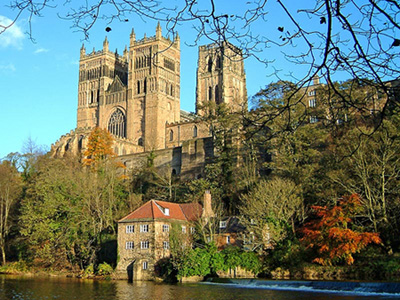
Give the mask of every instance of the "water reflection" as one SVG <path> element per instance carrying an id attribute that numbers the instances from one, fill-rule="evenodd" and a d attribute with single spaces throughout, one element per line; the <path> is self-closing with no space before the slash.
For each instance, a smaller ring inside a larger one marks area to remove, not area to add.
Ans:
<path id="1" fill-rule="evenodd" d="M 71 279 L 72 278 L 52 277 L 45 278 L 33 277 L 11 276 L 0 275 L 0 300 L 44 300 L 55 299 L 66 300 L 79 299 L 89 300 L 93 299 L 98 300 L 140 300 L 144 299 L 171 300 L 181 300 L 185 299 L 202 300 L 209 300 L 216 299 L 227 300 L 250 299 L 287 300 L 293 299 L 312 300 L 323 300 L 327 299 L 338 300 L 375 299 L 386 299 L 383 297 L 365 297 L 333 294 L 313 293 L 293 291 L 281 291 L 261 289 L 237 288 L 227 286 L 204 284 L 198 284 L 168 285 L 160 283 L 148 282 L 139 282 L 129 283 L 125 281 L 98 281 Z"/>

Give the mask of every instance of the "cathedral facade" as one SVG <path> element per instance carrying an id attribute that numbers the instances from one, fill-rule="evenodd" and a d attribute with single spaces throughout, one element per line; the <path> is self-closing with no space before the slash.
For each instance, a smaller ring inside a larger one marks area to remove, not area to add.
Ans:
<path id="1" fill-rule="evenodd" d="M 129 169 L 139 167 L 151 151 L 155 153 L 155 167 L 168 169 L 175 174 L 190 178 L 201 176 L 206 161 L 213 156 L 212 134 L 206 123 L 201 120 L 208 112 L 206 102 L 213 101 L 217 105 L 225 102 L 233 110 L 241 109 L 247 102 L 246 80 L 243 59 L 240 49 L 228 43 L 220 45 L 213 44 L 199 47 L 196 95 L 196 114 L 180 111 L 180 39 L 178 35 L 171 40 L 162 36 L 161 27 L 158 23 L 155 36 L 147 37 L 137 40 L 133 29 L 130 35 L 129 50 L 127 46 L 121 55 L 109 50 L 109 41 L 105 38 L 102 50 L 87 53 L 83 45 L 80 52 L 77 118 L 77 128 L 62 137 L 52 146 L 52 156 L 61 157 L 69 154 L 80 155 L 84 152 L 91 130 L 96 127 L 105 128 L 114 136 L 114 151 Z"/>

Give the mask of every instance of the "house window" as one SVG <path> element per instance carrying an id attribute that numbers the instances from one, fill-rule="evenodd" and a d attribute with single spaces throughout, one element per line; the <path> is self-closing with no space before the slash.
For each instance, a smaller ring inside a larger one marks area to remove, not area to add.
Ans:
<path id="1" fill-rule="evenodd" d="M 163 232 L 169 232 L 169 225 L 165 225 L 164 223 L 163 228 Z"/>
<path id="2" fill-rule="evenodd" d="M 195 233 L 195 227 L 190 227 L 190 231 L 192 235 L 193 234 Z"/>
<path id="3" fill-rule="evenodd" d="M 313 91 L 309 91 L 308 94 L 310 96 L 314 96 L 316 94 L 315 90 L 311 90 Z"/>
<path id="4" fill-rule="evenodd" d="M 230 236 L 227 236 L 226 239 L 226 243 L 228 244 L 232 243 L 231 242 Z"/>
<path id="5" fill-rule="evenodd" d="M 164 241 L 163 243 L 163 247 L 165 250 L 169 249 L 169 242 L 168 241 Z"/>
<path id="6" fill-rule="evenodd" d="M 318 120 L 316 116 L 310 116 L 310 123 L 316 123 Z"/>
<path id="7" fill-rule="evenodd" d="M 127 242 L 126 243 L 126 249 L 129 250 L 134 248 L 134 242 L 133 241 L 129 241 Z"/>
<path id="8" fill-rule="evenodd" d="M 186 233 L 186 226 L 182 226 L 182 233 Z"/>
<path id="9" fill-rule="evenodd" d="M 145 224 L 146 225 L 140 225 L 140 232 L 149 232 L 149 225 Z"/>
<path id="10" fill-rule="evenodd" d="M 126 233 L 134 233 L 134 225 L 127 225 L 126 228 Z"/>
<path id="11" fill-rule="evenodd" d="M 310 99 L 309 102 L 309 107 L 313 108 L 316 107 L 316 99 Z"/>
<path id="12" fill-rule="evenodd" d="M 140 242 L 141 246 L 141 249 L 149 249 L 149 241 L 142 241 Z"/>
<path id="13" fill-rule="evenodd" d="M 227 221 L 220 221 L 219 228 L 226 228 L 227 226 Z"/>
<path id="14" fill-rule="evenodd" d="M 142 266 L 143 270 L 147 270 L 148 268 L 148 262 L 146 261 L 144 261 Z"/>

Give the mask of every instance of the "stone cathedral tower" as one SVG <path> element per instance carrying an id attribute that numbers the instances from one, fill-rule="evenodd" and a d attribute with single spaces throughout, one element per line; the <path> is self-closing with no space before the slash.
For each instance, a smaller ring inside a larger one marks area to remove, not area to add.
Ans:
<path id="1" fill-rule="evenodd" d="M 206 162 L 213 156 L 213 139 L 207 124 L 199 118 L 208 112 L 204 109 L 211 100 L 217 104 L 226 103 L 232 111 L 241 110 L 247 103 L 246 81 L 242 54 L 241 50 L 229 43 L 219 45 L 213 44 L 200 47 L 197 74 L 196 103 L 197 115 L 180 110 L 180 39 L 178 35 L 171 40 L 162 36 L 161 27 L 158 23 L 154 36 L 137 39 L 133 29 L 130 35 L 129 44 L 121 54 L 109 50 L 109 43 L 106 37 L 103 43 L 103 48 L 97 51 L 87 52 L 83 45 L 80 51 L 77 120 L 77 128 L 59 139 L 52 147 L 52 156 L 61 157 L 69 154 L 82 155 L 86 148 L 91 131 L 96 127 L 107 129 L 114 137 L 114 151 L 129 170 L 142 165 L 146 160 L 150 151 L 155 151 L 155 167 L 167 169 L 173 174 L 188 178 L 197 178 L 202 176 Z"/>
<path id="2" fill-rule="evenodd" d="M 207 45 L 199 47 L 199 53 L 197 75 L 196 100 L 196 113 L 202 116 L 207 113 L 207 103 L 211 101 L 217 104 L 226 103 L 232 111 L 237 111 L 247 107 L 247 98 L 246 79 L 242 51 L 238 48 L 226 42 L 221 45 L 215 44 Z"/>
<path id="3" fill-rule="evenodd" d="M 155 37 L 147 38 L 137 41 L 134 32 L 132 31 L 130 38 L 128 85 L 128 106 L 132 115 L 132 119 L 128 121 L 128 137 L 136 141 L 145 147 L 145 151 L 156 149 L 161 149 L 165 147 L 165 125 L 168 123 L 179 122 L 180 118 L 180 42 L 178 34 L 173 41 L 167 39 L 162 36 L 160 23 L 158 24 Z"/>

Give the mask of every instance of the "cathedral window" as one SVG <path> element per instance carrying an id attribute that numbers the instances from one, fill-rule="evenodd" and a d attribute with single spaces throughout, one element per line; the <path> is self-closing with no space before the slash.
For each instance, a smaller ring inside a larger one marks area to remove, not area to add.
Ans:
<path id="1" fill-rule="evenodd" d="M 222 61 L 221 56 L 218 56 L 216 62 L 216 68 L 220 69 L 222 66 Z"/>
<path id="2" fill-rule="evenodd" d="M 211 101 L 212 99 L 212 87 L 210 86 L 208 90 L 208 100 Z"/>
<path id="3" fill-rule="evenodd" d="M 215 101 L 218 105 L 220 103 L 219 90 L 218 85 L 216 85 L 215 88 Z"/>
<path id="4" fill-rule="evenodd" d="M 81 150 L 83 145 L 83 138 L 85 138 L 81 135 L 79 138 L 78 143 L 78 149 Z"/>
<path id="5" fill-rule="evenodd" d="M 137 84 L 137 94 L 140 94 L 141 90 L 140 92 L 140 82 L 138 79 Z"/>
<path id="6" fill-rule="evenodd" d="M 125 138 L 126 136 L 126 122 L 125 117 L 123 113 L 120 109 L 117 109 L 111 116 L 108 125 L 108 131 L 112 134 L 116 136 Z"/>
<path id="7" fill-rule="evenodd" d="M 147 94 L 147 78 L 145 78 L 144 81 L 144 90 L 143 88 L 145 94 L 146 92 Z"/>
<path id="8" fill-rule="evenodd" d="M 212 68 L 213 62 L 211 56 L 208 60 L 208 72 L 212 72 Z"/>
<path id="9" fill-rule="evenodd" d="M 198 129 L 197 126 L 194 126 L 193 129 L 193 137 L 197 137 L 198 133 Z"/>

